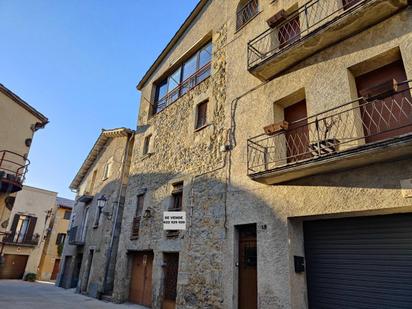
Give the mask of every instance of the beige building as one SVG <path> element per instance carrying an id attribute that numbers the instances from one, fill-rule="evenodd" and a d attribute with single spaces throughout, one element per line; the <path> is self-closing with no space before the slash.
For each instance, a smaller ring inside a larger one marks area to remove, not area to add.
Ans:
<path id="1" fill-rule="evenodd" d="M 412 9 L 408 0 L 340 0 L 288 1 L 257 0 L 241 1 L 201 0 L 138 84 L 142 96 L 132 156 L 116 264 L 113 299 L 118 302 L 128 301 L 154 308 L 223 308 L 227 309 L 306 308 L 412 308 L 412 284 L 410 278 L 412 251 L 412 102 L 410 89 L 412 76 Z M 186 211 L 186 231 L 163 231 L 163 211 Z M 83 261 L 94 256 L 84 251 Z"/>
<path id="2" fill-rule="evenodd" d="M 118 242 L 123 214 L 125 192 L 128 181 L 128 174 L 134 139 L 134 131 L 126 128 L 116 128 L 118 129 L 103 130 L 96 141 L 69 187 L 77 192 L 76 201 L 74 205 L 69 228 L 69 233 L 63 250 L 61 270 L 56 284 L 64 288 L 76 288 L 77 292 L 99 298 L 104 297 L 110 298 L 113 287 L 113 281 L 117 254 Z"/>
<path id="3" fill-rule="evenodd" d="M 34 134 L 38 129 L 43 128 L 48 123 L 48 119 L 11 91 L 0 83 L 0 238 L 3 237 L 5 231 L 9 223 L 9 219 L 15 197 L 15 193 L 21 190 L 29 164 L 28 155 Z"/>
<path id="4" fill-rule="evenodd" d="M 50 191 L 23 185 L 23 189 L 16 195 L 16 199 L 10 217 L 11 219 L 7 228 L 7 235 L 3 238 L 2 253 L 4 257 L 3 263 L 0 266 L 0 279 L 22 279 L 26 273 L 32 273 L 37 274 L 43 250 L 48 233 L 48 229 L 55 205 L 57 193 Z"/>
<path id="5" fill-rule="evenodd" d="M 55 281 L 59 271 L 62 253 L 65 240 L 66 239 L 70 221 L 72 209 L 74 204 L 73 200 L 57 197 L 55 205 L 53 209 L 49 225 L 46 233 L 44 237 L 45 241 L 37 274 L 37 279 L 45 281 Z"/>

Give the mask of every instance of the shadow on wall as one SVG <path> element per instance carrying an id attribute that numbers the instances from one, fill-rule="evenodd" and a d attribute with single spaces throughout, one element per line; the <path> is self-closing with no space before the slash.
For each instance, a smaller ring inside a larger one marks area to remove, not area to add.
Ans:
<path id="1" fill-rule="evenodd" d="M 401 160 L 386 162 L 382 162 L 343 171 L 312 176 L 288 182 L 282 185 L 295 186 L 322 187 L 366 188 L 385 189 L 401 189 L 400 179 L 412 178 L 412 159 L 399 159 Z"/>
<path id="2" fill-rule="evenodd" d="M 125 251 L 140 251 L 153 249 L 158 252 L 180 251 L 180 259 L 185 262 L 179 264 L 178 305 L 189 308 L 209 307 L 214 308 L 223 308 L 224 302 L 233 291 L 233 287 L 237 287 L 238 269 L 235 265 L 238 260 L 235 225 L 256 224 L 258 242 L 262 241 L 265 245 L 261 250 L 262 256 L 278 256 L 283 259 L 282 266 L 288 265 L 287 250 L 288 246 L 287 221 L 279 219 L 272 208 L 252 192 L 247 192 L 231 186 L 227 193 L 226 169 L 222 168 L 197 177 L 171 173 L 146 173 L 129 176 L 128 194 L 126 198 L 122 229 L 123 233 L 118 255 L 114 299 L 118 302 L 128 301 L 129 297 L 129 287 L 132 270 Z M 187 231 L 180 236 L 181 245 L 175 246 L 172 240 L 167 240 L 162 226 L 163 212 L 172 205 L 171 195 L 174 183 L 184 181 L 183 211 L 187 214 Z M 146 190 L 143 214 L 149 206 L 152 210 L 152 218 L 141 218 L 139 238 L 129 242 L 131 221 L 136 209 L 136 197 L 142 190 Z M 152 303 L 155 308 L 163 302 L 162 267 L 156 270 L 155 267 L 161 264 L 155 254 L 153 282 Z M 268 274 L 276 272 L 276 259 L 269 261 L 262 259 L 257 262 Z M 275 229 L 261 228 L 265 224 L 280 226 L 281 234 L 278 229 L 274 238 Z M 262 294 L 269 295 L 275 293 L 270 284 L 262 288 L 267 292 Z M 250 289 L 256 289 L 258 283 L 251 281 Z M 280 250 L 279 242 L 283 243 Z M 125 249 L 122 242 L 127 244 Z"/>

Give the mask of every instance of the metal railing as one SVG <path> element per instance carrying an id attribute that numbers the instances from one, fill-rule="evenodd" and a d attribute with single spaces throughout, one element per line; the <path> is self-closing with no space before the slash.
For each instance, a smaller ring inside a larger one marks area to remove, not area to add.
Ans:
<path id="1" fill-rule="evenodd" d="M 358 9 L 365 4 L 375 0 L 345 0 L 341 1 L 323 0 L 310 0 L 287 16 L 286 18 L 274 27 L 267 30 L 252 40 L 248 44 L 248 68 L 250 69 L 258 65 L 262 62 L 273 56 L 280 54 L 296 43 L 303 40 L 307 37 L 328 26 L 336 22 L 351 12 Z"/>
<path id="2" fill-rule="evenodd" d="M 80 231 L 78 227 L 79 226 L 75 226 L 70 228 L 68 235 L 69 233 L 69 239 L 68 241 L 69 245 L 83 245 L 85 240 L 81 239 L 81 235 L 77 235 L 82 233 L 77 233 Z"/>
<path id="3" fill-rule="evenodd" d="M 26 173 L 27 173 L 30 162 L 26 157 L 17 153 L 11 151 L 5 150 L 0 150 L 0 178 L 5 177 L 8 181 L 13 182 L 20 184 L 24 183 Z"/>
<path id="4" fill-rule="evenodd" d="M 262 134 L 249 139 L 247 143 L 247 153 L 248 175 L 281 169 L 331 156 L 347 151 L 352 151 L 357 148 L 390 139 L 412 133 L 412 102 L 410 80 L 398 84 L 399 90 L 374 99 L 366 99 L 362 97 L 331 109 L 289 124 L 289 128 L 271 135 Z"/>
<path id="5" fill-rule="evenodd" d="M 34 246 L 38 245 L 40 237 L 40 235 L 36 234 L 29 238 L 27 237 L 16 237 L 16 234 L 11 233 L 3 237 L 3 243 L 11 245 L 21 245 Z"/>
<path id="6" fill-rule="evenodd" d="M 258 0 L 250 0 L 242 6 L 237 12 L 236 30 L 237 29 L 238 30 L 241 28 L 253 18 L 258 12 Z"/>
<path id="7" fill-rule="evenodd" d="M 211 72 L 211 62 L 209 62 L 194 73 L 181 83 L 175 88 L 157 101 L 155 104 L 155 114 L 161 111 L 178 99 L 183 95 L 199 84 L 208 77 L 210 76 Z"/>

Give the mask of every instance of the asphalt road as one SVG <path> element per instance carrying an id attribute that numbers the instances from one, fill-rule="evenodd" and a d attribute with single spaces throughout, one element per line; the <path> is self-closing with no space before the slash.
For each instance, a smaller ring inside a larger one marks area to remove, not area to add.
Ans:
<path id="1" fill-rule="evenodd" d="M 54 308 L 65 309 L 75 309 L 79 308 L 92 309 L 96 308 L 103 309 L 147 309 L 144 307 L 132 304 L 116 304 L 103 302 L 86 296 L 74 293 L 74 290 L 67 290 L 57 287 L 52 284 L 35 282 L 31 283 L 18 280 L 0 280 L 0 309 L 50 309 Z"/>

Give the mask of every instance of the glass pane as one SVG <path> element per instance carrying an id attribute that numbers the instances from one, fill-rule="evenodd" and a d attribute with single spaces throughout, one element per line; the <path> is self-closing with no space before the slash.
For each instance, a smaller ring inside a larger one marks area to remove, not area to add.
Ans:
<path id="1" fill-rule="evenodd" d="M 188 90 L 195 86 L 195 82 L 194 84 L 195 79 L 191 78 L 196 71 L 197 69 L 197 57 L 198 55 L 196 54 L 186 62 L 183 66 L 183 71 L 182 78 L 183 82 L 182 84 L 181 95 L 185 94 Z"/>
<path id="2" fill-rule="evenodd" d="M 181 68 L 177 69 L 169 78 L 168 84 L 169 84 L 168 90 L 169 94 L 169 99 L 167 103 L 168 104 L 169 104 L 174 101 L 179 97 L 179 90 L 177 87 L 179 86 L 181 79 L 180 81 L 181 75 Z"/>
<path id="3" fill-rule="evenodd" d="M 211 61 L 212 53 L 212 43 L 210 43 L 204 47 L 200 52 L 199 58 L 199 69 Z"/>

